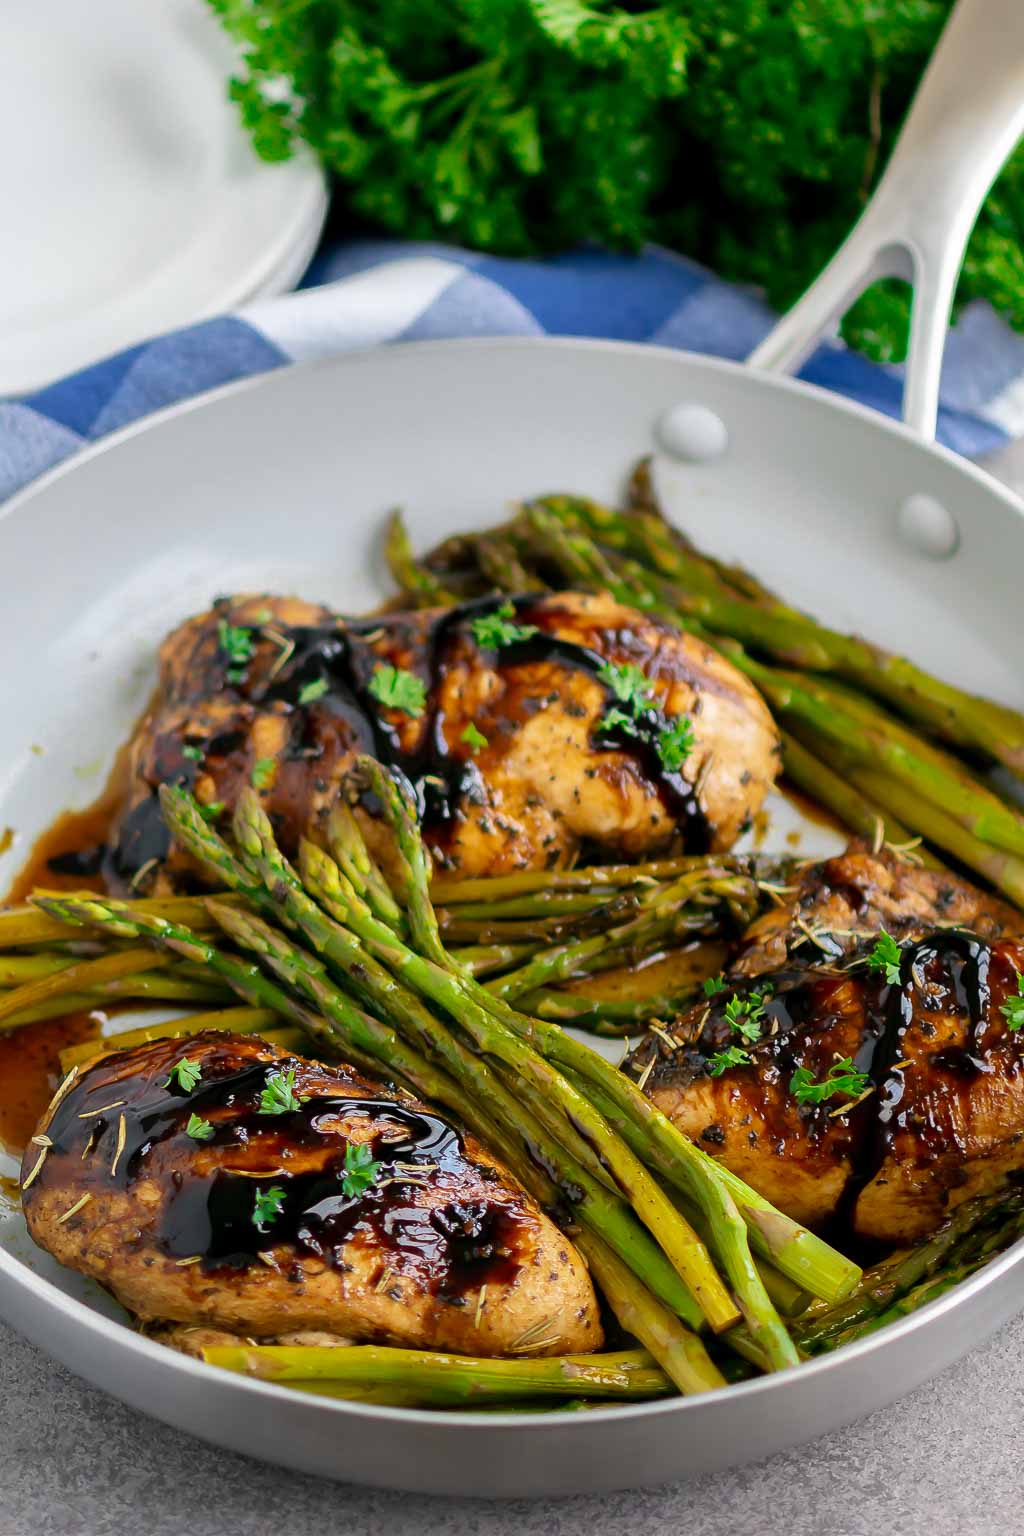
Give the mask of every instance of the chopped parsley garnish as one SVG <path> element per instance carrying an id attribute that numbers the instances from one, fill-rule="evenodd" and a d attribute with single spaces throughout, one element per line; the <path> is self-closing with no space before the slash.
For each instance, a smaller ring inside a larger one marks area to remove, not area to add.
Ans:
<path id="1" fill-rule="evenodd" d="M 195 745 L 189 744 L 185 744 L 182 748 L 182 755 L 189 760 L 199 762 L 203 761 L 204 755 L 203 749 Z"/>
<path id="2" fill-rule="evenodd" d="M 692 721 L 684 715 L 667 722 L 658 708 L 647 677 L 639 667 L 631 663 L 604 663 L 597 670 L 597 676 L 612 692 L 616 702 L 608 705 L 597 723 L 596 731 L 605 733 L 618 729 L 635 739 L 652 746 L 666 772 L 678 772 L 694 749 L 694 733 Z"/>
<path id="3" fill-rule="evenodd" d="M 165 1086 L 171 1086 L 173 1082 L 186 1093 L 191 1093 L 201 1079 L 201 1068 L 199 1064 L 183 1057 L 172 1067 Z"/>
<path id="4" fill-rule="evenodd" d="M 724 1011 L 724 1017 L 734 1032 L 739 1033 L 746 1042 L 755 1043 L 761 1036 L 761 1023 L 764 1012 L 764 999 L 760 992 L 755 992 L 746 998 L 735 996 L 731 998 Z"/>
<path id="5" fill-rule="evenodd" d="M 366 1143 L 355 1144 L 350 1142 L 346 1147 L 342 1188 L 346 1197 L 353 1199 L 361 1197 L 375 1183 L 381 1166 L 380 1162 L 373 1159 L 371 1147 Z"/>
<path id="6" fill-rule="evenodd" d="M 225 620 L 219 620 L 217 633 L 219 648 L 227 658 L 232 668 L 241 668 L 251 658 L 254 647 L 252 632 L 249 628 L 232 625 Z"/>
<path id="7" fill-rule="evenodd" d="M 814 1080 L 809 1069 L 805 1067 L 797 1067 L 790 1081 L 790 1091 L 801 1105 L 808 1104 L 815 1105 L 823 1103 L 839 1092 L 854 1098 L 858 1097 L 871 1085 L 868 1074 L 857 1071 L 850 1056 L 835 1061 L 831 1064 L 825 1078 L 818 1083 Z"/>
<path id="8" fill-rule="evenodd" d="M 651 697 L 647 678 L 639 667 L 631 663 L 605 663 L 597 669 L 597 676 L 612 692 L 617 700 L 626 705 L 633 716 L 650 704 Z"/>
<path id="9" fill-rule="evenodd" d="M 265 1232 L 267 1228 L 282 1212 L 284 1203 L 284 1191 L 281 1186 L 273 1185 L 266 1189 L 257 1191 L 252 1218 L 253 1223 L 260 1232 Z"/>
<path id="10" fill-rule="evenodd" d="M 312 703 L 324 696 L 328 690 L 328 681 L 322 677 L 304 684 L 301 688 L 298 695 L 298 704 L 302 706 Z"/>
<path id="11" fill-rule="evenodd" d="M 473 619 L 470 626 L 475 642 L 483 649 L 498 649 L 528 640 L 538 633 L 537 626 L 515 623 L 515 608 L 511 602 L 505 602 L 493 613 Z"/>
<path id="12" fill-rule="evenodd" d="M 704 996 L 710 998 L 726 990 L 726 984 L 722 975 L 706 978 L 703 983 Z"/>
<path id="13" fill-rule="evenodd" d="M 185 1129 L 188 1136 L 196 1141 L 207 1141 L 213 1138 L 214 1128 L 211 1122 L 200 1117 L 193 1112 L 190 1116 Z"/>
<path id="14" fill-rule="evenodd" d="M 606 732 L 620 727 L 632 728 L 635 724 L 634 717 L 618 705 L 612 705 L 607 708 L 598 722 L 596 730 Z"/>
<path id="15" fill-rule="evenodd" d="M 407 671 L 388 664 L 382 664 L 376 668 L 369 684 L 369 693 L 386 707 L 401 711 L 414 718 L 421 716 L 424 710 L 426 701 L 426 686 L 422 679 Z"/>
<path id="16" fill-rule="evenodd" d="M 461 734 L 460 740 L 469 746 L 473 753 L 488 747 L 488 739 L 471 721 L 465 728 Z"/>
<path id="17" fill-rule="evenodd" d="M 264 607 L 255 613 L 255 622 L 262 625 L 270 622 L 272 615 L 270 610 Z"/>
<path id="18" fill-rule="evenodd" d="M 199 813 L 203 820 L 209 823 L 218 819 L 222 814 L 225 808 L 225 803 L 222 801 L 215 801 L 207 804 L 203 804 L 198 807 Z"/>
<path id="19" fill-rule="evenodd" d="M 747 1051 L 735 1046 L 730 1046 L 710 1056 L 707 1062 L 707 1070 L 711 1076 L 721 1076 L 727 1069 L 737 1066 L 749 1065 L 752 1059 Z"/>
<path id="20" fill-rule="evenodd" d="M 694 746 L 694 735 L 692 722 L 689 717 L 680 716 L 659 733 L 656 739 L 656 747 L 663 766 L 669 772 L 676 772 L 691 754 Z"/>
<path id="21" fill-rule="evenodd" d="M 268 787 L 274 778 L 276 763 L 275 758 L 263 758 L 256 761 L 253 767 L 251 777 L 252 786 L 259 791 Z"/>
<path id="22" fill-rule="evenodd" d="M 1006 1026 L 1009 1031 L 1016 1032 L 1024 1027 L 1024 976 L 1019 972 L 1015 972 L 1018 990 L 1016 994 L 1008 997 L 1006 1002 L 1000 1006 L 1000 1011 L 1007 1021 Z"/>
<path id="23" fill-rule="evenodd" d="M 306 1100 L 297 1096 L 294 1091 L 295 1072 L 293 1068 L 287 1075 L 278 1072 L 269 1076 L 260 1096 L 259 1113 L 266 1115 L 277 1115 L 297 1111 Z"/>
<path id="24" fill-rule="evenodd" d="M 871 971 L 884 973 L 885 982 L 889 985 L 899 985 L 901 978 L 901 965 L 902 951 L 896 940 L 883 928 L 878 939 L 867 958 L 867 966 Z"/>

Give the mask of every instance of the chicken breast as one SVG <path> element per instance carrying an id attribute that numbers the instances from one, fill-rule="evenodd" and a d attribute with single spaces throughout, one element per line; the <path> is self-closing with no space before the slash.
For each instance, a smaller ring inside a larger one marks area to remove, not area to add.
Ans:
<path id="1" fill-rule="evenodd" d="M 1014 1026 L 1020 973 L 1024 968 L 1024 942 L 927 922 L 937 904 L 948 913 L 969 914 L 992 934 L 1012 920 L 1012 913 L 952 877 L 853 854 L 806 873 L 794 903 L 813 939 L 784 914 L 742 956 L 745 968 L 756 954 L 783 955 L 790 940 L 801 958 L 756 976 L 733 974 L 720 991 L 667 1032 L 650 1035 L 631 1056 L 626 1070 L 643 1075 L 646 1092 L 677 1126 L 796 1220 L 819 1228 L 838 1217 L 863 1237 L 899 1244 L 915 1241 L 939 1225 L 950 1208 L 1024 1167 L 1024 1038 Z M 871 943 L 851 937 L 850 922 L 876 924 L 884 911 L 886 930 L 903 932 L 898 979 L 866 965 Z M 832 962 L 820 956 L 832 918 L 842 927 Z M 827 1079 L 848 1058 L 847 1088 L 828 1091 Z"/>
<path id="2" fill-rule="evenodd" d="M 187 886 L 198 874 L 168 840 L 155 792 L 164 781 L 190 785 L 214 816 L 232 807 L 242 786 L 255 782 L 286 852 L 327 812 L 357 752 L 369 752 L 405 771 L 417 794 L 426 836 L 437 863 L 468 875 L 563 865 L 586 843 L 614 857 L 640 857 L 675 846 L 695 851 L 729 848 L 758 809 L 778 770 L 778 737 L 768 710 L 748 681 L 708 646 L 607 598 L 568 593 L 517 599 L 512 622 L 500 621 L 501 600 L 486 599 L 448 609 L 346 621 L 296 598 L 226 598 L 170 635 L 162 648 L 158 694 L 131 744 L 131 789 L 106 857 L 107 880 L 115 887 Z M 615 694 L 624 674 L 603 672 L 605 665 L 640 670 L 646 697 L 635 714 Z M 675 755 L 657 746 L 662 733 L 679 721 L 689 740 Z M 372 801 L 365 808 L 372 840 Z"/>
<path id="3" fill-rule="evenodd" d="M 603 1342 L 597 1304 L 586 1267 L 569 1242 L 482 1146 L 416 1101 L 342 1068 L 284 1054 L 254 1039 L 210 1033 L 186 1040 L 163 1040 L 106 1056 L 64 1086 L 25 1153 L 22 1197 L 30 1235 L 63 1263 L 101 1282 L 142 1321 L 197 1325 L 262 1339 L 307 1333 L 480 1355 L 593 1351 Z M 173 1070 L 186 1052 L 193 1069 Z"/>
<path id="4" fill-rule="evenodd" d="M 887 848 L 875 853 L 855 841 L 840 856 L 798 868 L 791 880 L 792 893 L 785 903 L 769 910 L 749 927 L 730 968 L 732 973 L 757 977 L 783 966 L 792 953 L 808 964 L 817 955 L 836 957 L 875 937 L 882 927 L 896 938 L 907 938 L 941 926 L 964 927 L 987 939 L 1020 931 L 1022 919 L 1012 907 L 944 870 L 925 869 Z"/>

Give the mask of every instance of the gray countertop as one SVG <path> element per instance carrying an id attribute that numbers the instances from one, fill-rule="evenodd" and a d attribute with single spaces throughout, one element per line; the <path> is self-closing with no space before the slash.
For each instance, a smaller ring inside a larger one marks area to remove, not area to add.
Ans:
<path id="1" fill-rule="evenodd" d="M 386 1531 L 389 1536 L 617 1536 L 628 1529 L 651 1536 L 876 1536 L 998 1536 L 1024 1528 L 1021 1506 L 1021 1422 L 1024 1415 L 1024 1322 L 1020 1317 L 954 1368 L 888 1409 L 804 1448 L 747 1468 L 660 1489 L 556 1501 L 504 1503 L 416 1498 L 338 1485 L 280 1470 L 212 1448 L 140 1416 L 83 1383 L 4 1326 L 0 1332 L 0 1536 L 219 1536 L 279 1532 L 292 1536 L 318 1536 L 337 1528 L 352 1536 Z"/>

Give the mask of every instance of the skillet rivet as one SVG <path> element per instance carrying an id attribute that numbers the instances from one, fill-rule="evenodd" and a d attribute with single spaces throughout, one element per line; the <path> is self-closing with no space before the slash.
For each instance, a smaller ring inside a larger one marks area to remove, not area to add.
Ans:
<path id="1" fill-rule="evenodd" d="M 960 541 L 960 533 L 954 517 L 942 503 L 927 493 L 913 493 L 904 500 L 898 512 L 898 527 L 903 542 L 917 552 L 936 560 L 948 558 L 957 551 Z"/>
<path id="2" fill-rule="evenodd" d="M 729 443 L 728 431 L 722 418 L 709 407 L 697 402 L 683 402 L 672 407 L 661 416 L 655 428 L 656 439 L 665 452 L 676 459 L 696 463 L 711 462 L 720 458 L 727 450 Z"/>

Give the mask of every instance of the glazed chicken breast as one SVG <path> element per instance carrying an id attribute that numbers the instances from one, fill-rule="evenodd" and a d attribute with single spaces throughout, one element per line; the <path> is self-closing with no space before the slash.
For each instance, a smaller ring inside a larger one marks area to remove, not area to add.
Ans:
<path id="1" fill-rule="evenodd" d="M 306 1334 L 487 1356 L 591 1351 L 603 1342 L 597 1304 L 586 1267 L 571 1245 L 484 1147 L 420 1103 L 340 1066 L 326 1066 L 278 1051 L 257 1040 L 210 1033 L 185 1040 L 163 1040 L 103 1057 L 63 1086 L 25 1153 L 22 1199 L 30 1235 L 63 1263 L 99 1281 L 144 1323 L 185 1324 L 264 1339 Z"/>
<path id="2" fill-rule="evenodd" d="M 405 771 L 418 798 L 426 838 L 438 864 L 467 876 L 565 865 L 584 844 L 613 857 L 641 857 L 674 845 L 693 852 L 728 848 L 755 815 L 778 771 L 778 737 L 767 708 L 748 681 L 709 647 L 607 597 L 565 593 L 514 600 L 486 599 L 445 609 L 350 620 L 295 598 L 225 598 L 172 633 L 161 648 L 159 692 L 131 742 L 130 791 L 106 855 L 109 883 L 141 891 L 188 885 L 198 874 L 168 840 L 155 791 L 164 781 L 191 786 L 213 816 L 232 808 L 242 786 L 255 783 L 286 853 L 325 816 L 356 753 L 367 752 Z M 622 691 L 638 678 L 645 698 L 623 709 Z M 373 843 L 372 802 L 364 830 Z"/>
<path id="3" fill-rule="evenodd" d="M 881 928 L 900 940 L 940 927 L 964 927 L 987 939 L 1019 932 L 1021 915 L 1006 903 L 943 870 L 931 870 L 914 863 L 887 848 L 874 852 L 855 841 L 839 856 L 799 867 L 790 880 L 791 892 L 785 903 L 771 908 L 748 928 L 730 968 L 733 974 L 757 976 L 779 968 L 797 954 L 806 963 L 817 954 L 833 958 L 875 938 Z"/>
<path id="4" fill-rule="evenodd" d="M 795 1219 L 819 1228 L 838 1216 L 862 1236 L 896 1245 L 915 1241 L 939 1225 L 950 1208 L 1024 1167 L 1024 1038 L 1014 1028 L 1020 973 L 1024 968 L 1024 940 L 1002 936 L 1013 914 L 955 878 L 857 851 L 804 874 L 793 905 L 761 922 L 725 986 L 668 1032 L 653 1034 L 634 1051 L 626 1070 L 643 1075 L 645 1091 L 677 1126 Z M 880 925 L 903 940 L 888 968 L 867 963 Z M 827 1080 L 848 1060 L 847 1088 L 827 1092 Z M 749 972 L 764 957 L 783 960 L 779 968 Z"/>

